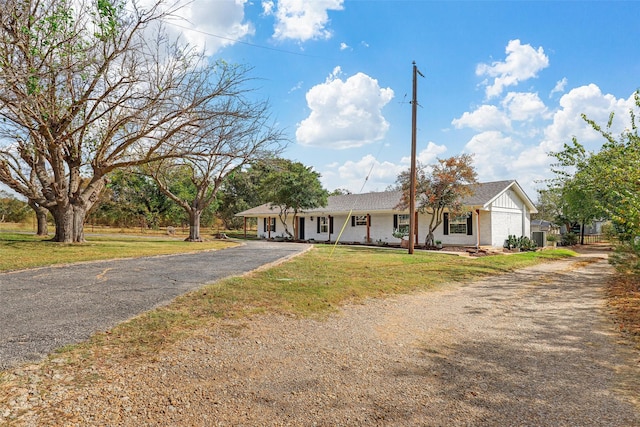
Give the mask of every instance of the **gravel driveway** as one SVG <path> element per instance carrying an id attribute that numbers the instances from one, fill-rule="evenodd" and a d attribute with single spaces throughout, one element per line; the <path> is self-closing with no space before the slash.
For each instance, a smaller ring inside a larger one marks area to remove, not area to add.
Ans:
<path id="1" fill-rule="evenodd" d="M 638 403 L 639 379 L 637 351 L 616 342 L 617 337 L 603 305 L 602 286 L 611 270 L 605 261 L 576 259 L 546 264 L 440 291 L 392 297 L 345 307 L 340 313 L 325 320 L 298 319 L 279 316 L 259 316 L 249 319 L 223 321 L 150 360 L 141 360 L 110 368 L 91 367 L 101 379 L 85 388 L 61 387 L 44 397 L 26 387 L 5 414 L 13 413 L 22 404 L 24 425 L 193 426 L 373 426 L 640 426 Z M 25 370 L 14 374 L 35 383 L 39 380 Z M 61 378 L 61 385 L 74 380 Z"/>
<path id="2" fill-rule="evenodd" d="M 97 331 L 106 330 L 140 313 L 169 302 L 178 295 L 225 277 L 244 273 L 273 262 L 300 253 L 312 246 L 301 244 L 281 244 L 270 242 L 256 241 L 218 251 L 209 251 L 186 254 L 82 263 L 34 269 L 0 274 L 0 299 L 2 306 L 0 313 L 0 371 L 21 362 L 39 360 L 57 348 L 84 340 Z"/>

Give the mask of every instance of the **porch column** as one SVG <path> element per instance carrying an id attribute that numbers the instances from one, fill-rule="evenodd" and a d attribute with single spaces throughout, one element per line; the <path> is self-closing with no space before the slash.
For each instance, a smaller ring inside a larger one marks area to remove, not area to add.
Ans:
<path id="1" fill-rule="evenodd" d="M 415 212 L 415 219 L 414 221 L 415 227 L 414 231 L 416 246 L 418 241 L 419 243 L 419 236 L 418 229 L 419 231 L 418 216 L 418 212 Z"/>
<path id="2" fill-rule="evenodd" d="M 244 237 L 246 240 L 247 236 L 247 218 L 245 217 L 243 217 L 244 227 L 243 225 L 244 229 Z"/>
<path id="3" fill-rule="evenodd" d="M 370 214 L 367 214 L 366 219 L 366 242 L 367 244 L 371 242 L 370 233 Z"/>
<path id="4" fill-rule="evenodd" d="M 477 237 L 477 241 L 476 248 L 479 249 L 480 247 L 480 210 L 478 209 L 476 209 L 476 223 Z"/>

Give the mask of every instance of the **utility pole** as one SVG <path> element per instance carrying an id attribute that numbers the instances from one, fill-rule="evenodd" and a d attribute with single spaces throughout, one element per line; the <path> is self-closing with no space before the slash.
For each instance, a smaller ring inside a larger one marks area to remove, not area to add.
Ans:
<path id="1" fill-rule="evenodd" d="M 412 111 L 412 128 L 411 151 L 410 184 L 410 205 L 409 240 L 408 254 L 414 254 L 415 238 L 415 229 L 416 195 L 416 162 L 417 128 L 417 75 L 424 76 L 417 68 L 415 61 L 413 63 L 413 82 Z"/>

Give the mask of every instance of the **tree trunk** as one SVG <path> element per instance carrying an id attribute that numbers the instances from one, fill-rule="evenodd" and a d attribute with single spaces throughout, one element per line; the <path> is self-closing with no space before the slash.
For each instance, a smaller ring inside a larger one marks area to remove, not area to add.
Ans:
<path id="1" fill-rule="evenodd" d="M 425 242 L 425 248 L 429 248 L 434 246 L 434 238 L 433 231 L 430 229 L 426 237 Z"/>
<path id="2" fill-rule="evenodd" d="M 39 236 L 47 236 L 48 234 L 48 228 L 47 213 L 46 209 L 40 208 L 44 210 L 44 212 L 36 211 L 37 223 L 37 233 L 35 233 Z"/>
<path id="3" fill-rule="evenodd" d="M 197 209 L 192 209 L 189 213 L 189 221 L 190 223 L 189 236 L 185 241 L 198 242 L 202 242 L 202 239 L 200 235 L 200 220 L 202 211 Z"/>
<path id="4" fill-rule="evenodd" d="M 34 202 L 29 201 L 29 205 L 34 211 L 36 215 L 37 221 L 37 236 L 48 236 L 48 224 L 47 220 L 48 214 L 48 210 Z"/>
<path id="5" fill-rule="evenodd" d="M 52 241 L 67 243 L 82 243 L 85 241 L 84 236 L 84 222 L 86 214 L 86 209 L 82 206 L 69 205 L 56 206 L 52 211 L 55 222 L 56 233 Z"/>

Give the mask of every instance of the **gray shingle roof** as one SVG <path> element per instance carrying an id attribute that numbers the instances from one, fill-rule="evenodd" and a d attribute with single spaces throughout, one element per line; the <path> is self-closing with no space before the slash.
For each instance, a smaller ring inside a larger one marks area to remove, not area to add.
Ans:
<path id="1" fill-rule="evenodd" d="M 329 197 L 327 206 L 308 210 L 304 212 L 317 214 L 328 213 L 347 213 L 351 211 L 356 214 L 363 213 L 390 211 L 399 211 L 396 207 L 401 199 L 401 191 L 388 191 L 384 192 L 377 192 L 331 196 Z M 484 183 L 473 184 L 474 194 L 464 199 L 463 204 L 467 206 L 484 206 L 489 203 L 509 187 L 515 184 L 519 193 L 533 206 L 530 200 L 514 180 L 507 180 Z M 245 216 L 250 217 L 279 214 L 279 208 L 272 208 L 269 204 L 265 204 L 239 213 L 235 216 Z"/>
<path id="2" fill-rule="evenodd" d="M 467 197 L 463 200 L 463 204 L 467 206 L 482 206 L 491 201 L 513 183 L 516 182 L 513 180 L 506 180 L 502 181 L 498 181 L 483 183 L 472 184 L 473 194 Z"/>

